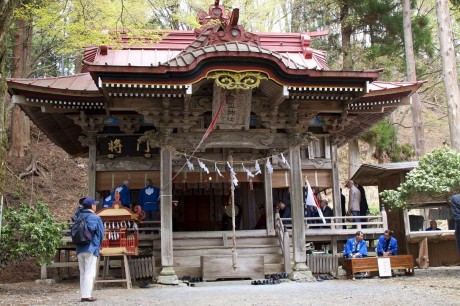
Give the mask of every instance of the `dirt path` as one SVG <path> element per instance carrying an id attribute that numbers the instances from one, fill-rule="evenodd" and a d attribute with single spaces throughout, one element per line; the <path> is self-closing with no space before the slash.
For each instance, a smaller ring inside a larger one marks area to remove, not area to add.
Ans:
<path id="1" fill-rule="evenodd" d="M 197 283 L 195 287 L 165 287 L 155 286 L 151 288 L 143 289 L 136 287 L 129 291 L 120 287 L 105 288 L 94 292 L 94 296 L 99 300 L 91 305 L 239 305 L 344 305 L 348 304 L 361 305 L 460 305 L 460 267 L 443 267 L 426 270 L 416 270 L 416 276 L 410 277 L 405 276 L 388 279 L 375 278 L 356 280 L 335 280 L 312 283 L 301 283 L 291 282 L 274 285 L 268 285 L 258 286 L 250 285 L 250 281 Z M 0 285 L 0 305 L 81 305 L 78 294 L 78 285 L 76 281 L 59 283 L 51 285 L 38 284 L 33 282 Z"/>

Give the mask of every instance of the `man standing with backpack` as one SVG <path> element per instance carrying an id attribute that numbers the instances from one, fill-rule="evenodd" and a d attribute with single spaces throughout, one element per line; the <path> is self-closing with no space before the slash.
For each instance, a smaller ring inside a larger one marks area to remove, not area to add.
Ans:
<path id="1" fill-rule="evenodd" d="M 104 236 L 104 226 L 100 217 L 95 214 L 98 201 L 96 201 L 90 197 L 84 200 L 82 204 L 82 209 L 76 218 L 82 218 L 86 221 L 86 226 L 92 238 L 88 242 L 76 245 L 76 251 L 79 265 L 80 275 L 80 288 L 81 302 L 92 302 L 96 300 L 96 298 L 92 297 L 92 292 L 96 269 L 96 265 L 100 250 L 100 246 Z"/>

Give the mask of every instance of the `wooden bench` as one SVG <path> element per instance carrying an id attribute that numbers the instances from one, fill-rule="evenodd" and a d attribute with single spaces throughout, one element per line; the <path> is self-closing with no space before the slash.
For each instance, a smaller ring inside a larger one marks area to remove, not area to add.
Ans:
<path id="1" fill-rule="evenodd" d="M 366 257 L 362 258 L 344 259 L 344 268 L 346 271 L 349 278 L 353 277 L 355 273 L 362 272 L 379 272 L 378 261 L 378 257 Z M 392 270 L 405 270 L 406 274 L 413 275 L 414 271 L 414 260 L 413 255 L 399 255 L 395 256 L 390 256 L 390 262 Z"/>

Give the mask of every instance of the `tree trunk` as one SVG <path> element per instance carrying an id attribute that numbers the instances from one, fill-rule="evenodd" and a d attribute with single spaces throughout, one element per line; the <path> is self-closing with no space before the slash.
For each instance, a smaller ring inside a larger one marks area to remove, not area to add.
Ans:
<path id="1" fill-rule="evenodd" d="M 412 32 L 411 21 L 411 9 L 410 0 L 402 0 L 403 10 L 403 21 L 406 61 L 407 77 L 410 82 L 416 81 L 415 56 L 414 56 Z M 425 154 L 425 142 L 423 122 L 422 111 L 422 105 L 420 101 L 419 95 L 416 91 L 411 98 L 411 106 L 415 143 L 415 151 L 417 158 Z"/>
<path id="2" fill-rule="evenodd" d="M 0 3 L 0 75 L 0 101 L 1 105 L 0 110 L 0 165 L 1 163 L 0 172 L 0 193 L 3 193 L 5 174 L 8 145 L 7 138 L 6 110 L 7 108 L 7 89 L 5 76 L 6 76 L 5 70 L 6 54 L 6 40 L 8 29 L 14 9 L 19 5 L 20 1 L 14 0 L 5 1 L 1 0 Z"/>
<path id="3" fill-rule="evenodd" d="M 341 34 L 342 49 L 343 63 L 342 70 L 353 70 L 353 65 L 351 49 L 351 42 L 352 28 L 350 23 L 347 19 L 349 12 L 349 6 L 347 0 L 343 0 L 340 7 Z M 349 166 L 348 170 L 349 178 L 351 178 L 360 167 L 359 149 L 358 140 L 353 140 L 348 143 L 348 160 Z"/>
<path id="4" fill-rule="evenodd" d="M 77 74 L 81 73 L 82 65 L 82 61 L 83 57 L 81 52 L 77 52 L 74 59 L 75 70 L 75 74 Z"/>
<path id="5" fill-rule="evenodd" d="M 29 63 L 31 50 L 32 28 L 31 24 L 27 21 L 20 18 L 15 18 L 16 32 L 14 36 L 13 63 L 13 77 L 18 78 L 23 78 L 29 76 L 30 67 Z M 19 157 L 25 157 L 25 150 L 30 144 L 30 122 L 18 105 L 14 105 L 11 117 L 11 127 L 10 131 L 11 135 L 11 140 L 9 154 L 10 156 Z"/>
<path id="6" fill-rule="evenodd" d="M 343 61 L 342 70 L 353 70 L 353 63 L 351 49 L 351 43 L 352 27 L 350 21 L 346 19 L 349 15 L 349 5 L 347 0 L 343 0 L 340 7 L 341 36 L 342 50 Z"/>
<path id="7" fill-rule="evenodd" d="M 460 100 L 460 92 L 458 87 L 457 74 L 453 36 L 451 28 L 451 24 L 449 4 L 447 0 L 437 0 L 436 3 L 437 18 L 441 53 L 442 65 L 444 84 L 448 109 L 448 114 L 451 142 L 451 147 L 460 152 L 460 110 L 459 106 Z"/>

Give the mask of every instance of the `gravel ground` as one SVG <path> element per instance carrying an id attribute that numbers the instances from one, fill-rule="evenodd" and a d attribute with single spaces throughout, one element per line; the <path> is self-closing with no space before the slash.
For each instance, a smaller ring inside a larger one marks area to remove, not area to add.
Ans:
<path id="1" fill-rule="evenodd" d="M 135 287 L 130 291 L 120 287 L 112 287 L 94 291 L 93 295 L 99 299 L 90 305 L 214 305 L 340 305 L 348 304 L 371 305 L 460 305 L 460 267 L 442 267 L 425 270 L 415 270 L 415 276 L 402 276 L 384 279 L 375 278 L 352 280 L 334 280 L 312 283 L 306 283 L 288 282 L 275 285 L 251 285 L 249 281 L 234 281 L 197 283 L 195 287 L 180 286 L 168 287 L 153 285 L 149 288 L 143 289 Z M 0 305 L 83 305 L 79 300 L 78 284 L 77 280 L 73 280 L 49 285 L 32 282 L 26 282 L 11 284 L 0 284 Z"/>

